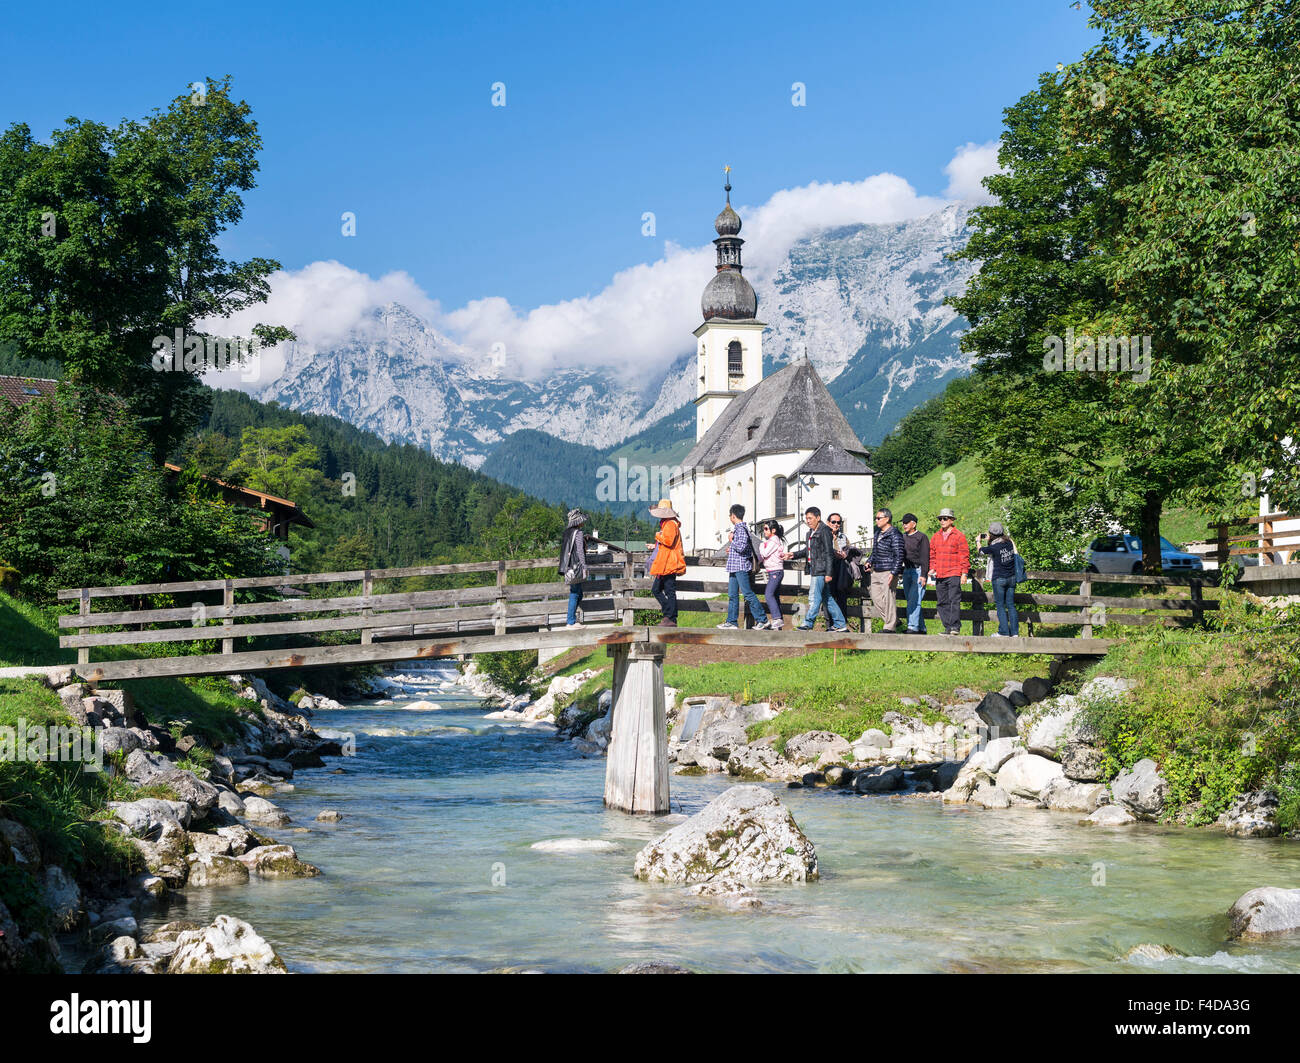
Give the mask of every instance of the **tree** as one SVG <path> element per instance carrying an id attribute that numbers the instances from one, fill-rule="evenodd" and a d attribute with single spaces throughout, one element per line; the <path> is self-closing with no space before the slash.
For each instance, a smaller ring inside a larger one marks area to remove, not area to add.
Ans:
<path id="1" fill-rule="evenodd" d="M 237 484 L 295 501 L 309 494 L 322 483 L 319 467 L 319 454 L 305 426 L 293 425 L 282 428 L 245 428 L 241 435 L 239 455 L 228 467 L 227 475 Z"/>
<path id="2" fill-rule="evenodd" d="M 126 121 L 114 128 L 73 118 L 45 144 L 35 140 L 28 126 L 17 123 L 0 136 L 0 340 L 12 340 L 23 357 L 59 360 L 70 377 L 125 396 L 146 427 L 155 458 L 161 461 L 202 415 L 206 394 L 196 381 L 201 368 L 160 371 L 155 367 L 155 336 L 173 340 L 177 328 L 193 335 L 199 320 L 223 317 L 267 299 L 268 277 L 280 264 L 268 259 L 227 261 L 216 246 L 219 235 L 242 217 L 242 193 L 253 187 L 261 141 L 248 104 L 231 100 L 229 77 L 220 82 L 208 80 L 203 93 L 186 93 L 144 122 Z M 258 324 L 252 336 L 266 344 L 291 337 L 287 329 Z"/>

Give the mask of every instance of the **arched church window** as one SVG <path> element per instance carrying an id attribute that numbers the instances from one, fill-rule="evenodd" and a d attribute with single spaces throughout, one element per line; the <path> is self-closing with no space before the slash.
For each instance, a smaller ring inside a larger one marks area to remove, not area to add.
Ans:
<path id="1" fill-rule="evenodd" d="M 743 366 L 743 359 L 741 345 L 738 340 L 733 340 L 728 345 L 727 351 L 728 357 L 728 375 L 735 377 L 744 375 Z"/>

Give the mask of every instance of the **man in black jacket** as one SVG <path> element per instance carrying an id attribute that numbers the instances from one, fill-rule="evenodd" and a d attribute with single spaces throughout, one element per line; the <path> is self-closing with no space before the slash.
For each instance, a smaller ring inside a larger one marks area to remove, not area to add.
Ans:
<path id="1" fill-rule="evenodd" d="M 882 509 L 875 514 L 876 533 L 869 561 L 871 609 L 864 614 L 864 632 L 870 632 L 870 618 L 879 616 L 883 622 L 882 633 L 895 633 L 897 620 L 896 600 L 898 579 L 903 572 L 906 552 L 904 538 L 892 522 L 892 512 L 888 509 Z"/>
<path id="2" fill-rule="evenodd" d="M 830 584 L 833 572 L 834 542 L 831 530 L 821 521 L 819 507 L 808 507 L 805 513 L 805 521 L 809 530 L 807 546 L 796 551 L 783 553 L 783 560 L 797 560 L 805 557 L 809 560 L 810 590 L 809 611 L 804 623 L 798 626 L 800 630 L 811 630 L 821 609 L 825 604 L 832 631 L 843 632 L 848 630 L 844 615 L 834 598 Z"/>
<path id="3" fill-rule="evenodd" d="M 912 634 L 925 634 L 926 630 L 922 612 L 922 603 L 929 566 L 929 538 L 917 528 L 917 517 L 911 513 L 906 513 L 902 518 L 901 525 L 904 533 L 905 555 L 903 578 L 903 589 L 907 604 L 907 633 Z"/>

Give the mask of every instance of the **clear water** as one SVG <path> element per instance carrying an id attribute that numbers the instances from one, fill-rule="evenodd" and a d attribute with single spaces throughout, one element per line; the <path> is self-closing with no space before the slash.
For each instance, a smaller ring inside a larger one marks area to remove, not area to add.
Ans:
<path id="1" fill-rule="evenodd" d="M 602 804 L 604 760 L 581 758 L 546 731 L 483 718 L 484 708 L 464 691 L 449 691 L 431 674 L 418 696 L 439 703 L 438 711 L 409 711 L 415 696 L 386 707 L 365 703 L 315 715 L 314 725 L 357 733 L 357 757 L 296 773 L 296 791 L 275 797 L 295 822 L 272 833 L 325 871 L 318 880 L 254 881 L 248 886 L 186 891 L 183 902 L 157 918 L 205 920 L 224 912 L 247 919 L 297 971 L 610 971 L 635 961 L 670 961 L 698 971 L 1300 971 L 1300 941 L 1245 946 L 1226 942 L 1226 911 L 1240 894 L 1258 885 L 1300 886 L 1300 845 L 1286 841 L 1229 839 L 1216 833 L 1145 825 L 1116 832 L 1083 827 L 1070 815 L 1043 811 L 946 808 L 937 802 L 781 789 L 779 795 L 816 846 L 823 877 L 807 886 L 757 886 L 763 909 L 732 911 L 689 896 L 681 888 L 641 883 L 630 875 L 636 851 L 665 828 L 654 821 L 606 811 Z M 730 784 L 724 777 L 672 777 L 674 811 L 693 813 Z M 532 850 L 534 842 L 568 838 L 610 840 L 617 850 L 559 853 Z M 1186 959 L 1124 961 L 1128 948 L 1141 943 L 1167 944 L 1188 954 Z M 315 823 L 317 811 L 333 807 L 344 815 L 338 824 Z"/>

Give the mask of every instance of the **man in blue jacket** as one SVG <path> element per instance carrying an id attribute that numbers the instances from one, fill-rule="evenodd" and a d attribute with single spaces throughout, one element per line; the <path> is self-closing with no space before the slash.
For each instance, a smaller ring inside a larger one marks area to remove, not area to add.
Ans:
<path id="1" fill-rule="evenodd" d="M 864 615 L 864 628 L 869 631 L 871 618 L 882 618 L 882 633 L 895 633 L 897 621 L 897 583 L 905 565 L 906 545 L 902 534 L 892 523 L 892 513 L 888 508 L 878 511 L 875 518 L 876 534 L 867 566 L 870 573 L 870 588 L 871 608 Z"/>

